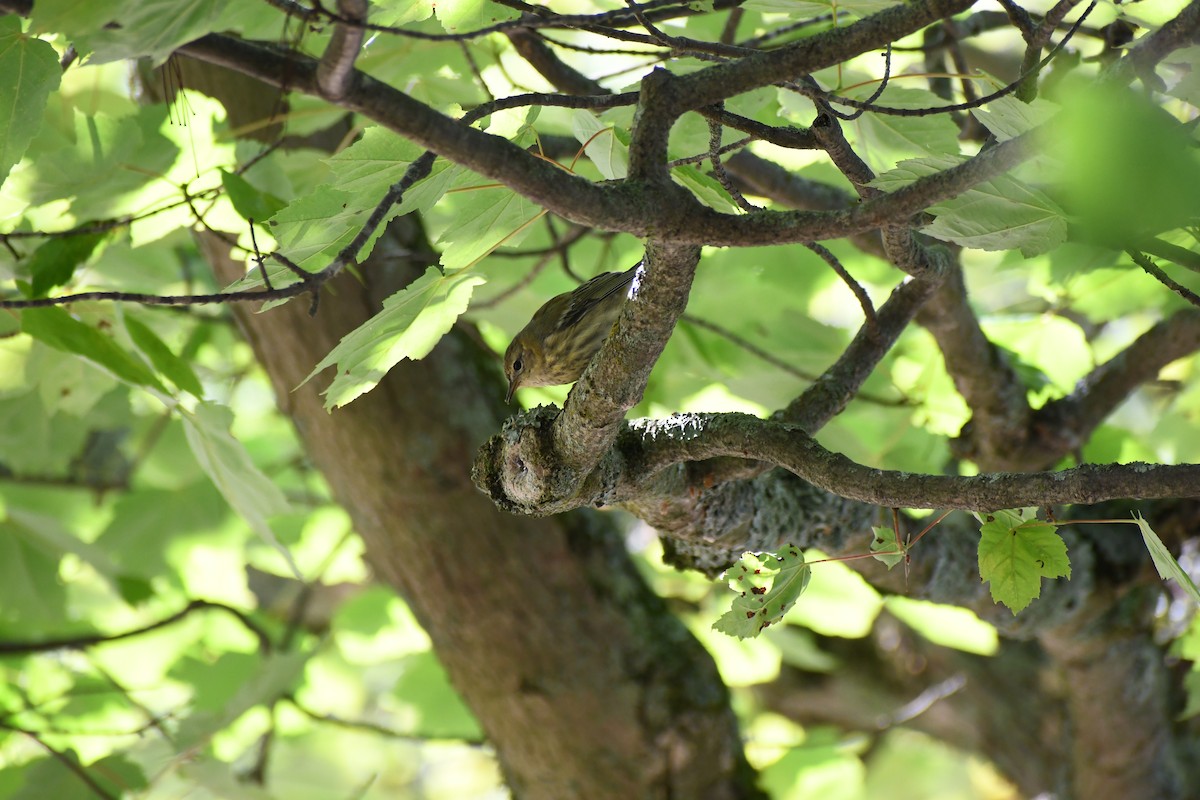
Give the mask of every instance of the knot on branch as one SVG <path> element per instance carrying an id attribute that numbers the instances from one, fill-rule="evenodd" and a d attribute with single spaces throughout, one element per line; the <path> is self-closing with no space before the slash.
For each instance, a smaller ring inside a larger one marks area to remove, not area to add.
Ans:
<path id="1" fill-rule="evenodd" d="M 572 470 L 563 466 L 561 457 L 554 445 L 553 423 L 562 411 L 555 406 L 538 406 L 506 420 L 499 433 L 493 436 L 480 448 L 472 468 L 472 481 L 500 507 L 508 512 L 539 516 L 559 513 L 579 506 L 579 501 L 573 501 L 578 487 L 578 478 Z"/>

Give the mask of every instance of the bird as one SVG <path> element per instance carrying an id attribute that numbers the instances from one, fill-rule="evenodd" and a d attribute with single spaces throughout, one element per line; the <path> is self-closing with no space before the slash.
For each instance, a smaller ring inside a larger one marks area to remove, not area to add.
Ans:
<path id="1" fill-rule="evenodd" d="M 605 272 L 594 277 L 573 290 L 551 298 L 534 313 L 530 321 L 514 338 L 506 350 L 504 364 L 508 385 L 505 403 L 510 403 L 517 388 L 561 385 L 577 380 L 609 334 L 618 317 L 625 299 L 636 292 L 639 269 L 644 264 L 642 260 L 624 272 Z"/>

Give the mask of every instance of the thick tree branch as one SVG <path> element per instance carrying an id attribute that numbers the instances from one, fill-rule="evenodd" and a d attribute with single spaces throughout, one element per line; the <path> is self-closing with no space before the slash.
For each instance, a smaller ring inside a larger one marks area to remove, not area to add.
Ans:
<path id="1" fill-rule="evenodd" d="M 834 364 L 815 382 L 778 414 L 780 419 L 796 425 L 813 434 L 842 411 L 917 314 L 921 307 L 937 289 L 949 268 L 943 265 L 943 273 L 932 272 L 927 278 L 908 280 L 895 289 L 889 299 L 878 310 L 875 326 L 863 325 L 854 339 Z"/>
<path id="2" fill-rule="evenodd" d="M 331 37 L 317 69 L 317 82 L 321 95 L 331 101 L 336 102 L 344 96 L 350 85 L 354 70 L 354 65 L 366 31 L 360 26 L 367 18 L 367 0 L 338 0 L 338 13 L 346 21 L 336 23 Z"/>
<path id="3" fill-rule="evenodd" d="M 473 474 L 476 482 L 500 506 L 516 513 L 539 515 L 559 513 L 576 507 L 636 501 L 643 482 L 675 464 L 725 456 L 777 464 L 813 485 L 845 498 L 885 507 L 989 510 L 1055 504 L 1092 504 L 1117 498 L 1144 499 L 1200 497 L 1200 465 L 1105 464 L 1081 466 L 1060 472 L 991 473 L 970 477 L 918 474 L 869 468 L 822 447 L 798 426 L 737 414 L 679 414 L 663 420 L 643 420 L 629 425 L 575 493 L 563 495 L 569 488 L 552 480 L 555 465 L 524 431 L 535 430 L 554 419 L 553 409 L 541 409 L 506 421 L 503 431 L 488 442 L 477 455 Z"/>
<path id="4" fill-rule="evenodd" d="M 823 240 L 870 230 L 888 222 L 900 221 L 932 204 L 958 195 L 978 183 L 1004 173 L 1033 154 L 1032 142 L 1025 136 L 1010 140 L 952 169 L 922 179 L 895 192 L 841 212 L 762 212 L 740 216 L 724 215 L 698 203 L 690 194 L 671 184 L 651 185 L 634 181 L 601 186 L 568 173 L 504 140 L 454 121 L 385 84 L 358 73 L 340 105 L 366 115 L 403 136 L 485 176 L 498 180 L 526 197 L 578 223 L 608 230 L 620 230 L 640 236 L 657 235 L 684 244 L 757 245 Z M 181 52 L 249 74 L 270 84 L 316 94 L 315 61 L 297 56 L 285 56 L 263 47 L 212 33 L 181 48 Z M 662 116 L 655 109 L 643 123 L 644 129 Z M 671 78 L 672 92 L 679 88 L 678 79 Z"/>
<path id="5" fill-rule="evenodd" d="M 964 429 L 958 442 L 959 455 L 973 460 L 986 470 L 1009 468 L 1008 452 L 1024 441 L 1031 412 L 1024 387 L 999 349 L 987 338 L 967 300 L 966 289 L 961 270 L 956 270 L 918 315 L 918 321 L 934 336 L 956 388 L 972 412 L 972 419 Z"/>
<path id="6" fill-rule="evenodd" d="M 1048 403 L 1033 414 L 1029 422 L 1029 434 L 1008 457 L 1027 468 L 1048 468 L 1061 459 L 1078 451 L 1109 415 L 1137 389 L 1155 379 L 1161 369 L 1176 360 L 1200 351 L 1200 311 L 1188 309 L 1179 312 L 1149 329 L 1125 349 L 1081 379 L 1075 391 L 1068 396 Z"/>
<path id="7" fill-rule="evenodd" d="M 1134 44 L 1123 58 L 1113 64 L 1108 74 L 1112 80 L 1122 83 L 1127 83 L 1138 77 L 1152 90 L 1161 90 L 1163 84 L 1154 71 L 1156 66 L 1173 51 L 1200 42 L 1200 0 L 1194 0 L 1176 16 L 1158 29 Z"/>

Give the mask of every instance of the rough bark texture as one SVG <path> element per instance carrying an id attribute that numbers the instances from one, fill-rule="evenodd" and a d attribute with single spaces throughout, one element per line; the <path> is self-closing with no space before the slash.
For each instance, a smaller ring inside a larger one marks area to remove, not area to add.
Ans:
<path id="1" fill-rule="evenodd" d="M 345 273 L 324 293 L 315 319 L 303 300 L 258 315 L 248 306 L 236 307 L 237 319 L 274 387 L 281 410 L 293 420 L 307 452 L 363 536 L 374 572 L 403 595 L 428 632 L 453 682 L 480 721 L 515 796 L 525 798 L 761 798 L 745 758 L 726 690 L 709 655 L 642 582 L 612 521 L 586 512 L 537 521 L 500 512 L 470 481 L 469 468 L 475 450 L 503 419 L 502 388 L 494 358 L 461 329 L 446 337 L 428 358 L 395 367 L 374 391 L 342 410 L 326 413 L 316 380 L 296 389 L 311 369 L 342 337 L 377 312 L 381 300 L 420 274 L 426 266 L 406 260 L 405 253 L 429 252 L 414 221 L 404 217 L 394 223 L 364 267 L 365 285 Z M 243 271 L 215 236 L 203 236 L 200 244 L 221 281 L 230 282 Z M 207 88 L 220 96 L 219 76 Z"/>
<path id="2" fill-rule="evenodd" d="M 306 449 L 363 536 L 376 574 L 402 592 L 431 636 L 438 655 L 497 750 L 507 780 L 517 796 L 531 798 L 754 797 L 726 691 L 708 655 L 642 583 L 624 551 L 622 537 L 610 522 L 580 515 L 540 521 L 502 513 L 471 484 L 467 468 L 475 448 L 498 423 L 500 382 L 480 380 L 485 358 L 464 335 L 449 335 L 429 359 L 399 366 L 369 395 L 332 415 L 324 410 L 315 382 L 293 391 L 318 359 L 377 308 L 377 293 L 346 275 L 324 299 L 315 320 L 299 302 L 257 316 L 247 307 L 238 319 L 275 388 L 282 410 L 295 422 Z M 220 274 L 228 281 L 236 268 L 224 262 Z M 375 268 L 367 268 L 370 284 L 379 280 Z"/>

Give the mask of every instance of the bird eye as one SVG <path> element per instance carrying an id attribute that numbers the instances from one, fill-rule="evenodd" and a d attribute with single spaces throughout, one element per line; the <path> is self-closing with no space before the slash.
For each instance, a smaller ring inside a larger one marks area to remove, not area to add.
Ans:
<path id="1" fill-rule="evenodd" d="M 512 367 L 514 373 L 518 373 L 522 371 L 523 367 L 523 361 L 519 358 L 513 362 Z"/>

